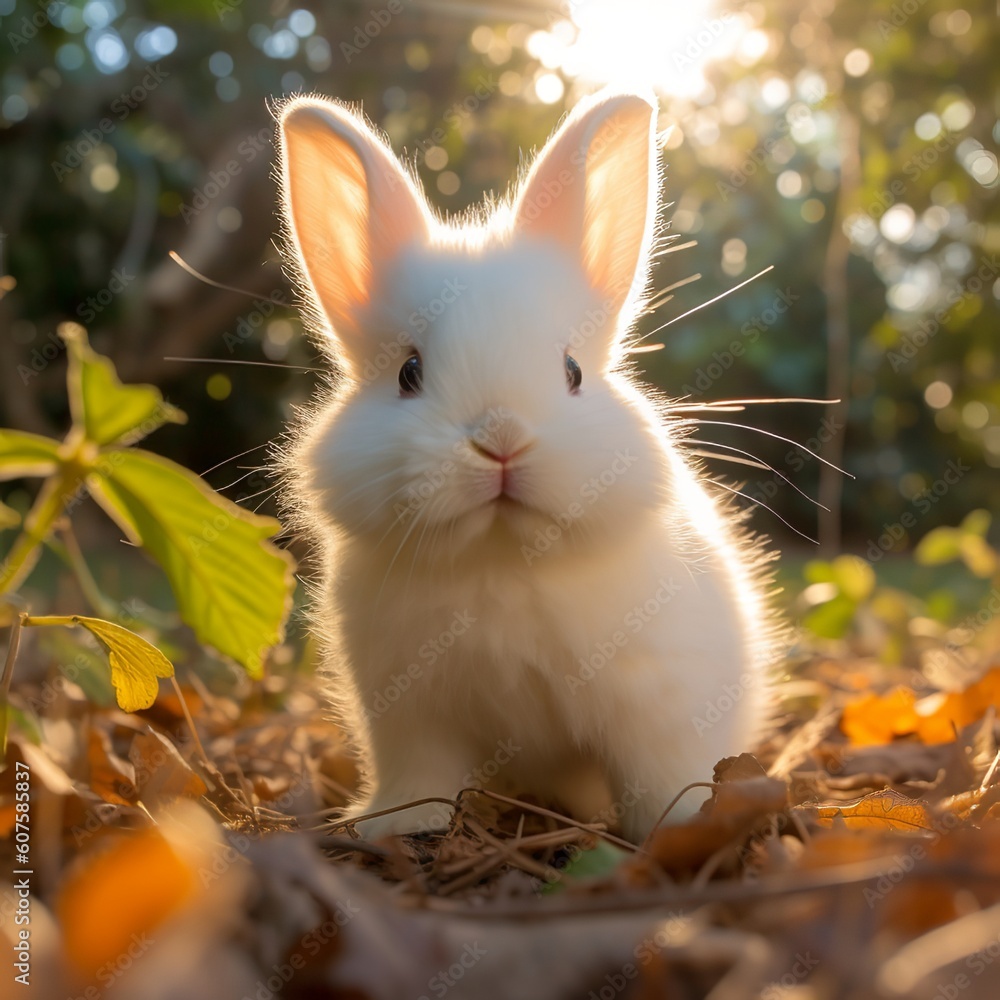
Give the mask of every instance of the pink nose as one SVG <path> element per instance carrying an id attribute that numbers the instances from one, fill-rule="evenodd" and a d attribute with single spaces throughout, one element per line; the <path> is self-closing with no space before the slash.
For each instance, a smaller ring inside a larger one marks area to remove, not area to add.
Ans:
<path id="1" fill-rule="evenodd" d="M 491 443 L 484 445 L 472 439 L 471 445 L 478 453 L 503 465 L 511 461 L 525 452 L 533 446 L 531 442 L 520 447 L 509 450 Z"/>

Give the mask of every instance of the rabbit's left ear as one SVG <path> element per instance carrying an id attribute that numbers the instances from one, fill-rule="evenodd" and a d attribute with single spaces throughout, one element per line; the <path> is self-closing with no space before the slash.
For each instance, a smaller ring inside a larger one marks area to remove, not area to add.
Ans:
<path id="1" fill-rule="evenodd" d="M 657 178 L 656 108 L 648 99 L 635 94 L 603 94 L 579 103 L 532 165 L 515 204 L 515 231 L 558 242 L 578 260 L 592 288 L 617 311 L 640 295 L 645 287 L 656 218 Z"/>

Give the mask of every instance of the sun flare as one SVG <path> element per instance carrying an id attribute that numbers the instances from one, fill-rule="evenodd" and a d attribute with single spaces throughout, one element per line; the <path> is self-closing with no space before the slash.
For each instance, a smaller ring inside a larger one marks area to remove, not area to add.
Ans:
<path id="1" fill-rule="evenodd" d="M 568 9 L 574 30 L 567 31 L 557 26 L 534 41 L 537 55 L 548 68 L 560 68 L 566 75 L 589 82 L 627 87 L 654 87 L 658 91 L 680 97 L 694 97 L 705 89 L 704 66 L 709 62 L 730 56 L 752 25 L 748 16 L 720 8 L 716 0 L 690 0 L 683 4 L 665 3 L 661 0 L 573 0 Z"/>

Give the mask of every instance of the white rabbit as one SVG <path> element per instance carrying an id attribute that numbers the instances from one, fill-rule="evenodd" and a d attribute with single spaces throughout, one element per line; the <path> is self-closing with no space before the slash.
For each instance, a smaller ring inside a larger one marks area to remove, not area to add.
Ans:
<path id="1" fill-rule="evenodd" d="M 455 226 L 435 219 L 415 181 L 363 119 L 341 105 L 309 96 L 291 100 L 280 111 L 283 196 L 290 256 L 336 370 L 328 396 L 301 418 L 285 461 L 293 516 L 321 548 L 324 570 L 314 614 L 325 645 L 335 704 L 360 751 L 367 784 L 347 815 L 356 817 L 426 797 L 453 798 L 465 785 L 490 781 L 558 803 L 591 821 L 593 776 L 599 776 L 626 837 L 640 840 L 687 782 L 710 780 L 718 758 L 748 748 L 766 715 L 765 665 L 782 645 L 766 597 L 765 558 L 711 482 L 687 456 L 665 406 L 630 371 L 627 336 L 642 306 L 656 229 L 658 172 L 655 107 L 642 95 L 606 92 L 579 103 L 528 169 L 513 198 Z M 359 823 L 368 838 L 439 827 L 449 810 L 433 802 Z M 690 814 L 704 796 L 687 795 L 671 816 Z"/>

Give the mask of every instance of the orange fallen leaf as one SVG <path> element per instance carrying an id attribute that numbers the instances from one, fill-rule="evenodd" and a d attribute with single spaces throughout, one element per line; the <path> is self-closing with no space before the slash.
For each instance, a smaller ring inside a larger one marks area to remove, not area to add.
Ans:
<path id="1" fill-rule="evenodd" d="M 854 745 L 871 745 L 891 742 L 894 738 L 915 732 L 919 722 L 915 709 L 916 699 L 914 693 L 906 688 L 899 687 L 882 696 L 870 693 L 850 702 L 845 706 L 840 727 Z"/>
<path id="2" fill-rule="evenodd" d="M 867 795 L 853 804 L 838 806 L 818 806 L 814 813 L 820 825 L 831 826 L 837 820 L 842 820 L 849 829 L 884 829 L 934 832 L 934 826 L 930 817 L 922 804 L 891 789 L 884 790 Z"/>
<path id="3" fill-rule="evenodd" d="M 915 693 L 907 688 L 899 687 L 885 695 L 867 694 L 845 705 L 840 728 L 856 746 L 888 743 L 897 737 L 915 735 L 928 745 L 952 742 L 957 731 L 979 720 L 991 708 L 1000 709 L 1000 668 L 994 668 L 962 692 L 952 692 L 918 702 Z"/>
<path id="4" fill-rule="evenodd" d="M 90 981 L 96 981 L 102 970 L 112 965 L 148 933 L 178 910 L 193 894 L 197 887 L 195 870 L 182 860 L 158 830 L 151 829 L 120 838 L 112 848 L 87 859 L 79 869 L 67 879 L 59 896 L 57 910 L 65 939 L 66 954 L 80 973 Z"/>

